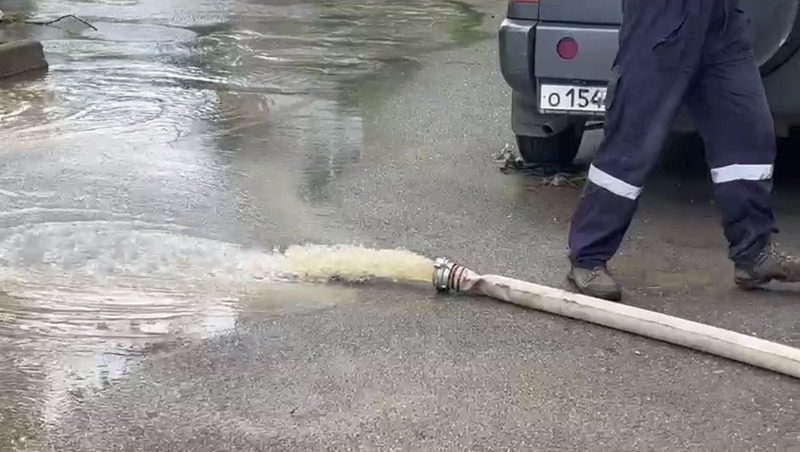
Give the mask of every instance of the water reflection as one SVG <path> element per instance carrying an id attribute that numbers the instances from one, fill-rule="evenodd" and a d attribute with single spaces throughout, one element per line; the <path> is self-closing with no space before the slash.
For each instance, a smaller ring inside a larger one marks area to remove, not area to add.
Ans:
<path id="1" fill-rule="evenodd" d="M 106 386 L 124 375 L 132 359 L 182 341 L 202 339 L 230 331 L 243 313 L 276 314 L 299 309 L 316 309 L 355 298 L 348 291 L 278 286 L 243 270 L 244 266 L 269 268 L 269 254 L 247 248 L 269 249 L 305 241 L 351 240 L 350 231 L 335 222 L 335 203 L 330 203 L 328 185 L 359 163 L 369 121 L 359 97 L 367 87 L 373 99 L 381 98 L 392 85 L 366 82 L 384 68 L 387 80 L 405 79 L 419 53 L 441 49 L 475 38 L 480 15 L 461 3 L 443 0 L 294 1 L 174 0 L 44 0 L 36 2 L 13 1 L 15 9 L 46 20 L 69 12 L 89 20 L 97 29 L 25 29 L 43 41 L 51 69 L 46 76 L 3 84 L 0 90 L 0 132 L 6 144 L 0 150 L 0 325 L 0 450 L 21 450 L 47 444 L 41 426 L 53 423 L 90 388 Z M 13 7 L 0 1 L 0 10 Z"/>

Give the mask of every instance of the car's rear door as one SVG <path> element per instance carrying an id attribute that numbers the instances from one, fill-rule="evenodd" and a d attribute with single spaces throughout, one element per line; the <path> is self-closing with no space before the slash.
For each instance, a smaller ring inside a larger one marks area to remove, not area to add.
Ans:
<path id="1" fill-rule="evenodd" d="M 542 21 L 574 23 L 599 24 L 606 24 L 617 25 L 621 22 L 622 16 L 622 0 L 539 0 L 539 16 Z"/>
<path id="2" fill-rule="evenodd" d="M 800 0 L 740 0 L 740 6 L 751 19 L 754 33 L 756 54 L 763 73 L 768 74 L 779 67 L 800 50 Z M 622 17 L 622 0 L 539 0 L 539 20 L 551 27 L 560 24 L 567 26 L 580 25 L 590 27 L 609 25 L 620 25 Z M 579 66 L 582 61 L 573 61 L 571 66 Z M 604 58 L 609 62 L 607 54 Z M 549 51 L 550 56 L 555 55 Z"/>
<path id="3" fill-rule="evenodd" d="M 536 30 L 534 72 L 539 89 L 540 101 L 540 110 L 550 112 L 576 112 L 601 113 L 602 107 L 595 101 L 605 95 L 595 87 L 606 83 L 611 75 L 611 66 L 618 47 L 618 29 L 622 19 L 622 0 L 538 0 L 539 23 Z M 774 71 L 800 51 L 800 0 L 740 0 L 740 6 L 751 20 L 755 41 L 755 50 L 762 74 L 766 75 Z M 591 103 L 576 103 L 579 99 L 573 95 L 578 86 L 585 86 Z M 565 56 L 559 47 L 566 40 L 572 41 L 569 54 Z M 549 98 L 560 100 L 558 104 L 546 103 Z M 570 101 L 565 103 L 565 95 L 569 96 Z"/>

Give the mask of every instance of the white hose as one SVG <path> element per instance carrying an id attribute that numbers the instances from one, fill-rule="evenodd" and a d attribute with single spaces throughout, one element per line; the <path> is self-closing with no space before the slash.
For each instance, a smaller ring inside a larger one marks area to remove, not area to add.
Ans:
<path id="1" fill-rule="evenodd" d="M 464 292 L 483 295 L 518 305 L 562 316 L 585 321 L 705 352 L 780 373 L 800 379 L 800 349 L 731 331 L 622 304 L 607 301 L 544 286 L 496 275 L 480 275 L 458 265 L 450 281 L 449 288 Z"/>

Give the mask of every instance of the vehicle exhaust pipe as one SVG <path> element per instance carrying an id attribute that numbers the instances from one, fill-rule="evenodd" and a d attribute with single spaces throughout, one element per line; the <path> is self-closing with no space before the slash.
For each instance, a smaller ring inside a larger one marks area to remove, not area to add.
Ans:
<path id="1" fill-rule="evenodd" d="M 482 275 L 464 266 L 443 258 L 437 258 L 434 262 L 432 282 L 437 292 L 442 293 L 452 292 L 486 296 L 506 302 L 639 335 L 726 358 L 800 379 L 800 349 L 724 329 L 647 310 L 497 275 Z"/>

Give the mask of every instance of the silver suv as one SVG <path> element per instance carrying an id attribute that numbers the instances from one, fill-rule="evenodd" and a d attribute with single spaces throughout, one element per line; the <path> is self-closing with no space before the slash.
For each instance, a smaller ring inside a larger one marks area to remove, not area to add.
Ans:
<path id="1" fill-rule="evenodd" d="M 607 83 L 611 74 L 611 66 L 618 47 L 618 31 L 622 16 L 622 0 L 510 0 L 507 15 L 499 29 L 499 55 L 502 74 L 512 90 L 512 129 L 516 136 L 520 154 L 528 164 L 562 165 L 572 161 L 577 153 L 588 120 L 602 120 Z M 795 126 L 800 125 L 800 16 L 800 0 L 741 0 L 741 8 L 750 16 L 755 39 L 757 56 L 779 136 L 789 136 Z M 675 130 L 691 131 L 693 126 L 683 111 L 675 121 Z"/>

